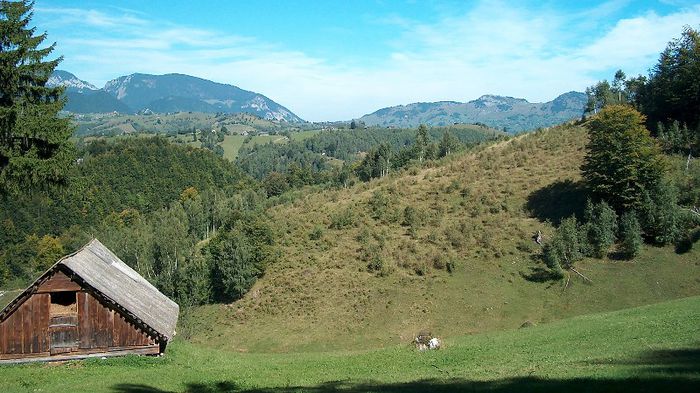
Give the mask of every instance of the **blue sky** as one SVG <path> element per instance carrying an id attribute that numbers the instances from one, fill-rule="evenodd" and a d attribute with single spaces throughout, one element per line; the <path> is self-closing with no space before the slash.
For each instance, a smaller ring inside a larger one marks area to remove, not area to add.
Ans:
<path id="1" fill-rule="evenodd" d="M 56 54 L 65 56 L 60 67 L 101 88 L 110 79 L 133 73 L 183 73 L 234 85 L 266 95 L 309 121 L 354 119 L 382 107 L 417 102 L 448 100 L 469 101 L 487 93 L 526 98 L 532 102 L 548 101 L 570 90 L 582 91 L 597 80 L 611 77 L 615 70 L 621 67 L 628 75 L 647 74 L 668 42 L 680 36 L 684 24 L 700 28 L 700 1 L 669 0 L 657 1 L 395 1 L 385 0 L 363 1 L 158 1 L 36 0 L 33 23 L 39 31 L 48 31 L 48 41 L 57 43 Z"/>

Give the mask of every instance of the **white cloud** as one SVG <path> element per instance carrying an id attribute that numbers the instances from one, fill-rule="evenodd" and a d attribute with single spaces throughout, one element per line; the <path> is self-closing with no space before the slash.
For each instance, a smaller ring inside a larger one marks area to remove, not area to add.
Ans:
<path id="1" fill-rule="evenodd" d="M 583 14 L 569 15 L 546 9 L 533 10 L 500 3 L 482 2 L 466 13 L 447 16 L 432 24 L 423 24 L 396 16 L 378 20 L 401 30 L 402 34 L 390 43 L 392 48 L 383 58 L 372 59 L 372 66 L 346 65 L 250 37 L 224 35 L 217 31 L 179 26 L 121 10 L 119 15 L 108 15 L 99 11 L 52 8 L 36 9 L 51 18 L 53 26 L 77 24 L 88 26 L 59 38 L 58 50 L 67 56 L 62 67 L 91 82 L 102 84 L 108 79 L 133 72 L 158 73 L 180 72 L 234 85 L 264 94 L 308 120 L 332 120 L 353 118 L 386 106 L 422 101 L 452 100 L 466 101 L 484 94 L 501 94 L 527 98 L 531 101 L 547 101 L 566 91 L 583 89 L 602 77 L 610 78 L 615 69 L 621 68 L 629 74 L 645 73 L 669 40 L 679 36 L 683 25 L 700 24 L 700 5 L 666 15 L 659 15 L 652 12 L 619 21 L 610 27 L 591 22 L 591 12 L 601 16 L 616 12 L 625 2 L 611 1 Z"/>

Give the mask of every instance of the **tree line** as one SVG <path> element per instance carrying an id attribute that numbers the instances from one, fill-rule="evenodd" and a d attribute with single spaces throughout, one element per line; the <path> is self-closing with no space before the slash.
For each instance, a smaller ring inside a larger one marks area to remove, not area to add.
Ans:
<path id="1" fill-rule="evenodd" d="M 373 178 L 387 175 L 389 171 L 406 167 L 412 162 L 420 162 L 441 158 L 457 151 L 500 136 L 500 132 L 484 127 L 441 127 L 429 128 L 423 125 L 417 129 L 358 128 L 349 130 L 333 130 L 321 132 L 303 141 L 294 141 L 284 144 L 267 143 L 242 148 L 239 152 L 236 162 L 244 172 L 257 179 L 261 180 L 269 195 L 278 195 L 291 188 L 312 184 L 326 184 L 345 187 L 355 181 L 367 181 Z"/>

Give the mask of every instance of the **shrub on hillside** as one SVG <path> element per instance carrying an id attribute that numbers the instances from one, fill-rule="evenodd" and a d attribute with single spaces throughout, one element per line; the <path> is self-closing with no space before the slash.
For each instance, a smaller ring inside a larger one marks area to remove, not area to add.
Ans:
<path id="1" fill-rule="evenodd" d="M 309 238 L 312 240 L 318 240 L 322 238 L 323 234 L 323 229 L 321 226 L 317 225 L 312 229 L 312 230 L 309 235 Z"/>
<path id="2" fill-rule="evenodd" d="M 554 234 L 551 241 L 544 246 L 544 259 L 546 264 L 557 278 L 563 278 L 563 270 L 571 268 L 576 261 L 582 259 L 580 248 L 579 230 L 576 219 L 572 216 L 563 220 L 561 224 L 557 229 Z"/>
<path id="3" fill-rule="evenodd" d="M 215 300 L 224 301 L 236 300 L 244 295 L 264 271 L 265 266 L 272 257 L 271 247 L 273 242 L 271 229 L 263 218 L 255 215 L 246 215 L 238 219 L 231 221 L 224 230 L 218 232 L 216 236 L 211 240 L 206 250 L 211 268 L 211 284 Z"/>
<path id="4" fill-rule="evenodd" d="M 331 222 L 330 227 L 332 229 L 343 229 L 354 225 L 355 221 L 355 211 L 349 207 L 335 214 L 331 214 L 330 218 Z"/>

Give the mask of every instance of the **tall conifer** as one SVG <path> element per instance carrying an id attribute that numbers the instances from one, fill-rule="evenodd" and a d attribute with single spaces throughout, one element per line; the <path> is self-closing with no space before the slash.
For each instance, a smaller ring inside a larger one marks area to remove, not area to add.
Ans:
<path id="1" fill-rule="evenodd" d="M 39 48 L 46 37 L 46 33 L 36 35 L 36 28 L 29 25 L 32 17 L 33 2 L 23 1 L 0 1 L 0 192 L 22 188 L 30 188 L 63 182 L 72 158 L 72 146 L 68 140 L 72 133 L 69 119 L 59 117 L 58 112 L 63 108 L 65 101 L 61 97 L 63 88 L 47 88 L 46 84 L 54 69 L 62 59 L 44 60 L 55 48 L 55 43 L 47 47 Z"/>

